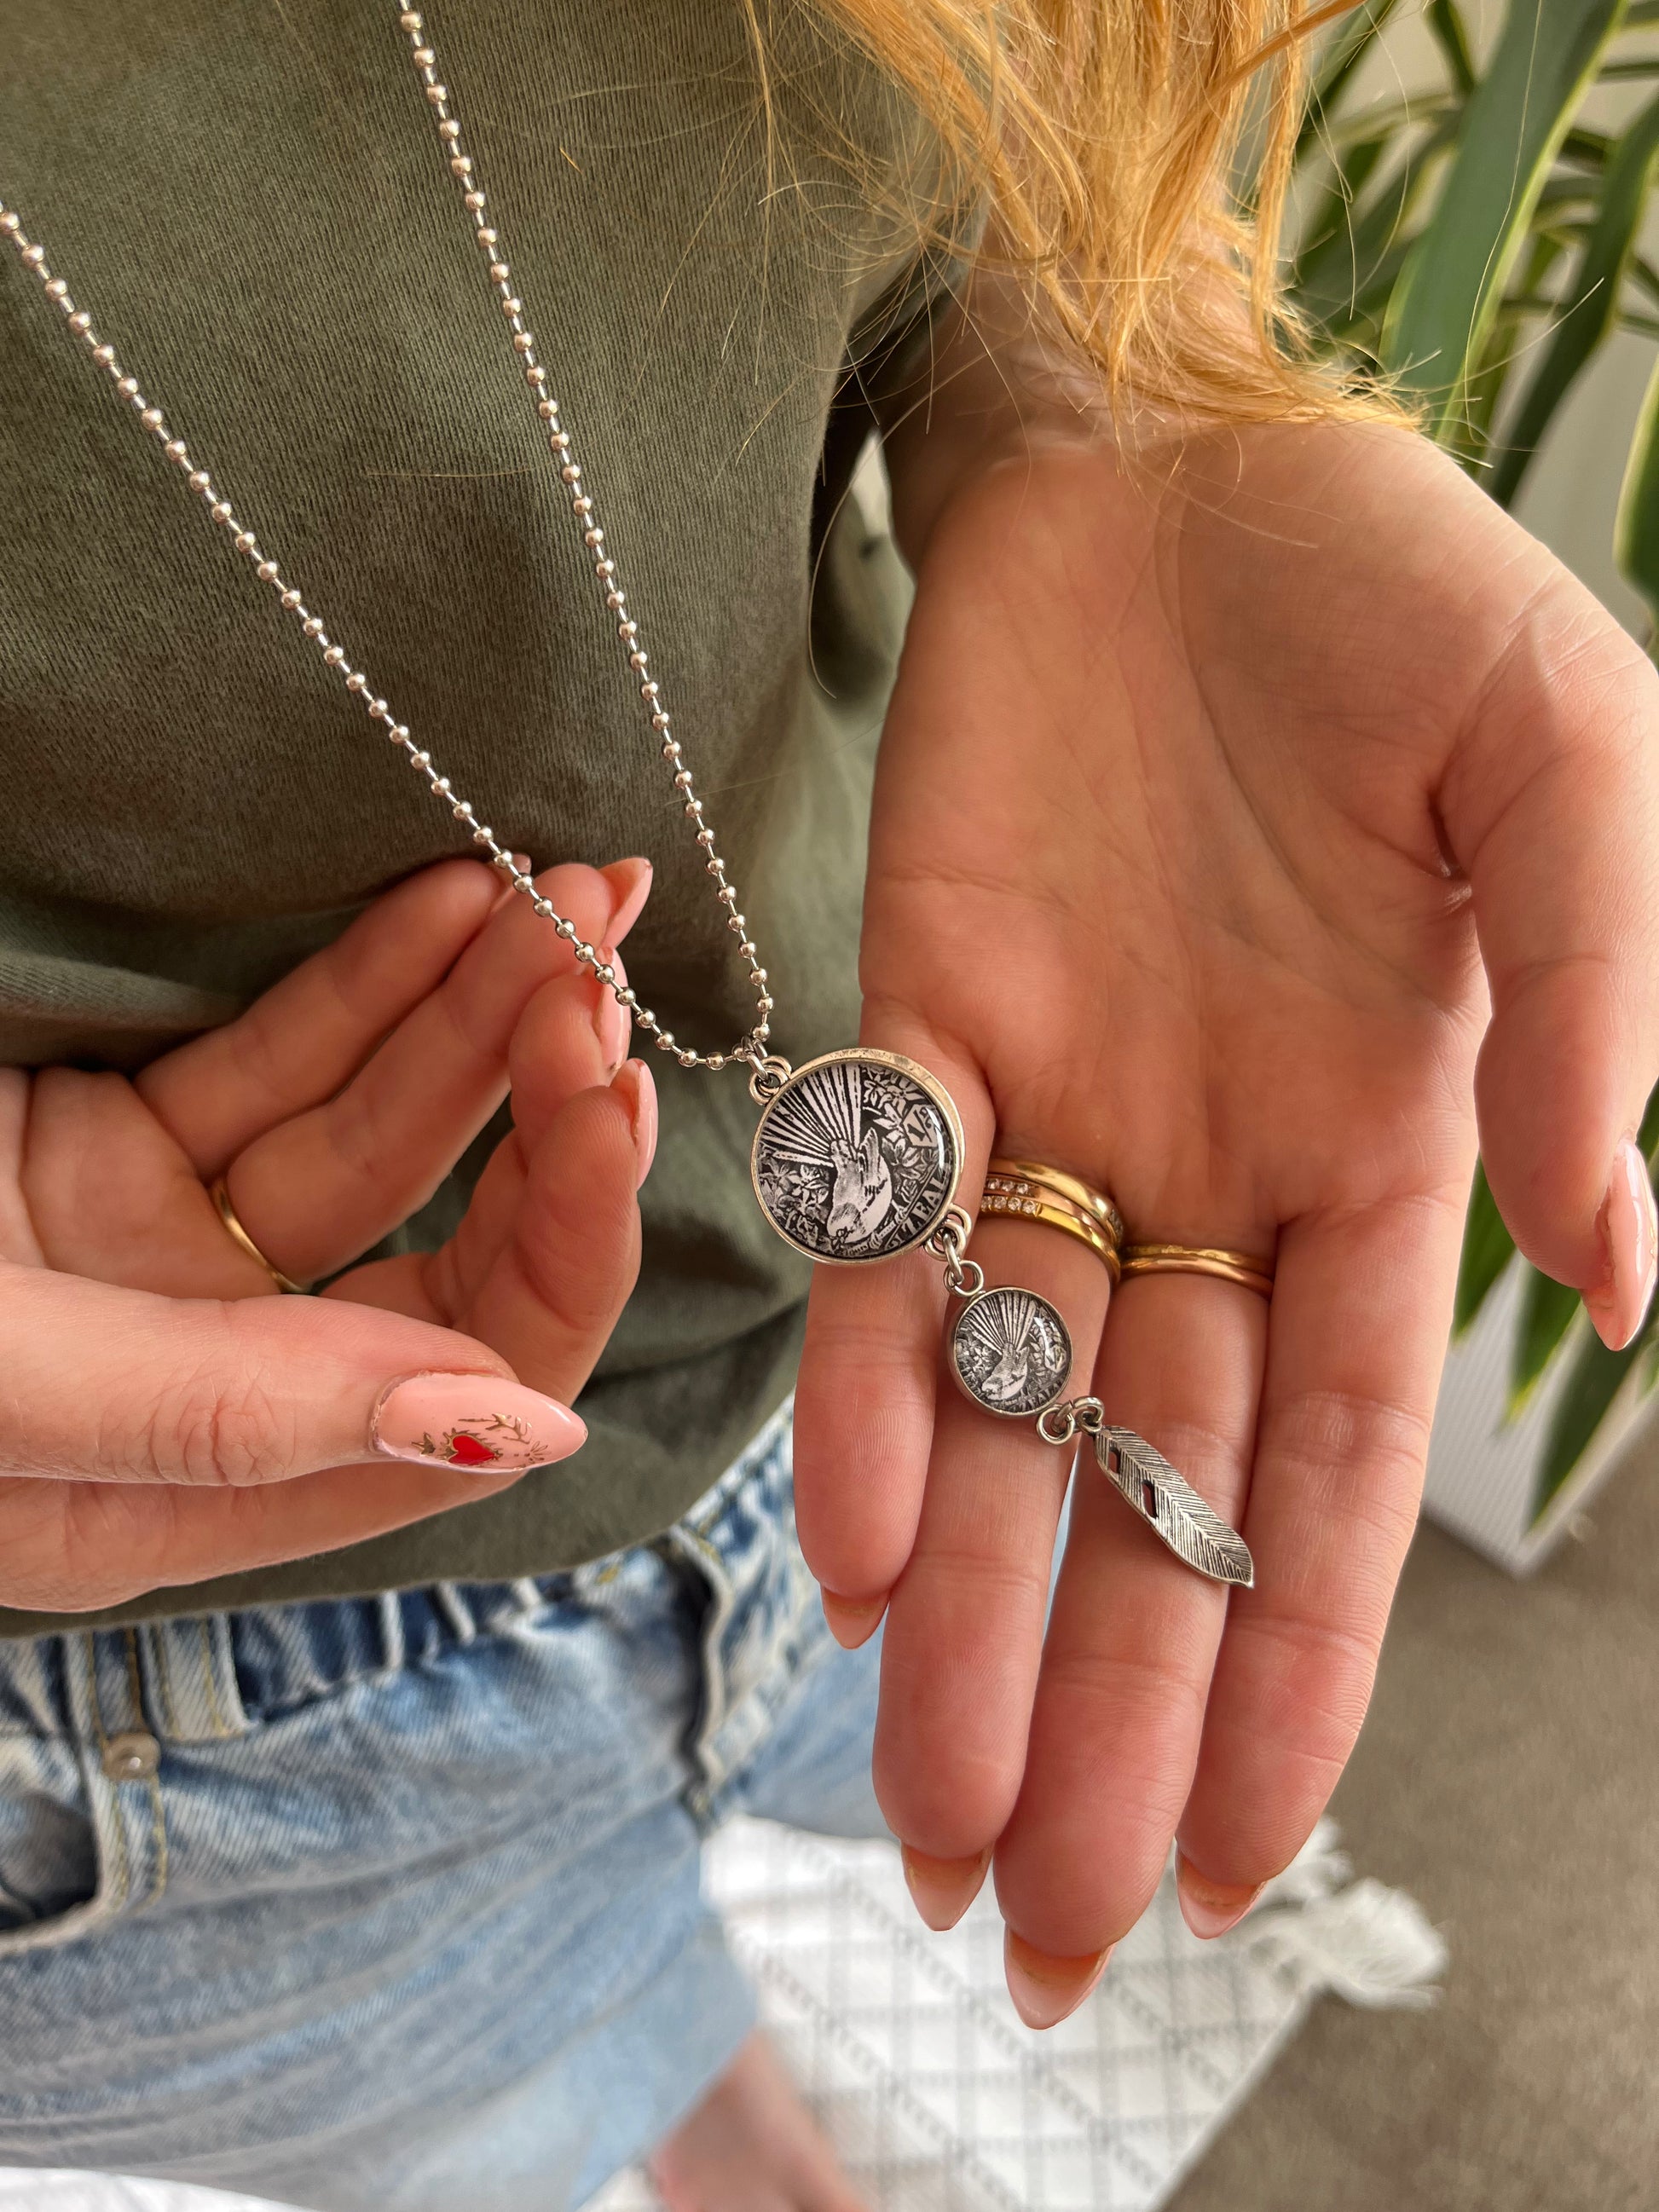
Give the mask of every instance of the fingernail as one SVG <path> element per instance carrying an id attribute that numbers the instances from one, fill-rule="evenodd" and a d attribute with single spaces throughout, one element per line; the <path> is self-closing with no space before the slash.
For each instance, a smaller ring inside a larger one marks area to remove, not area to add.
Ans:
<path id="1" fill-rule="evenodd" d="M 629 1114 L 639 1163 L 636 1188 L 644 1183 L 654 1159 L 659 1127 L 657 1097 L 652 1073 L 643 1060 L 635 1059 L 624 1061 L 611 1080 L 611 1089 L 622 1099 Z"/>
<path id="2" fill-rule="evenodd" d="M 1659 1241 L 1652 1184 L 1647 1164 L 1632 1137 L 1621 1140 L 1597 1223 L 1606 1254 L 1606 1273 L 1601 1283 L 1583 1293 L 1583 1304 L 1599 1335 L 1609 1349 L 1620 1350 L 1631 1342 L 1643 1322 L 1654 1292 Z"/>
<path id="3" fill-rule="evenodd" d="M 1071 2015 L 1094 1990 L 1111 1958 L 1113 1947 L 1084 1957 L 1059 1957 L 1042 1952 L 1009 1929 L 1005 1934 L 1005 1974 L 1012 2000 L 1022 2021 L 1031 2029 L 1048 2029 Z"/>
<path id="4" fill-rule="evenodd" d="M 592 1022 L 609 1079 L 615 1076 L 625 1060 L 630 1030 L 629 1016 L 611 988 L 595 980 L 596 1000 Z M 619 969 L 615 947 L 607 946 L 599 949 L 600 962 Z"/>
<path id="5" fill-rule="evenodd" d="M 888 1604 L 886 1595 L 867 1601 L 850 1601 L 827 1590 L 821 1590 L 821 1602 L 827 1623 L 837 1643 L 848 1650 L 855 1650 L 867 1642 L 880 1623 Z"/>
<path id="6" fill-rule="evenodd" d="M 1265 1885 L 1238 1885 L 1215 1882 L 1198 1872 L 1182 1853 L 1177 1852 L 1176 1894 L 1183 1918 L 1194 1935 L 1206 1940 L 1219 1936 L 1243 1919 L 1260 1896 Z"/>
<path id="7" fill-rule="evenodd" d="M 923 1921 L 934 1932 L 945 1933 L 956 1925 L 981 1889 L 993 1856 L 989 1848 L 973 1858 L 935 1858 L 902 1845 L 900 1856 L 911 1896 Z"/>
<path id="8" fill-rule="evenodd" d="M 392 1459 L 428 1465 L 445 1465 L 483 1473 L 518 1470 L 563 1460 L 586 1440 L 586 1425 L 572 1410 L 550 1397 L 497 1376 L 422 1372 L 393 1382 L 383 1392 L 370 1422 L 370 1441 L 374 1449 Z"/>
<path id="9" fill-rule="evenodd" d="M 648 896 L 653 875 L 651 861 L 642 857 L 630 857 L 610 864 L 600 871 L 611 888 L 613 902 L 611 931 L 613 940 L 619 944 L 638 917 Z"/>

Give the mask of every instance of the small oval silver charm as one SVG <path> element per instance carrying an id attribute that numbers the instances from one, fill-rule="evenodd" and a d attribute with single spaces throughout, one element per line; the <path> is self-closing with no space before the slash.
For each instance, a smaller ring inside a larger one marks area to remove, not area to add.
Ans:
<path id="1" fill-rule="evenodd" d="M 985 1410 L 1008 1418 L 1027 1418 L 1044 1413 L 1064 1395 L 1073 1361 L 1073 1345 L 1062 1316 L 1047 1299 L 1018 1285 L 983 1289 L 967 1301 L 956 1320 L 947 1344 L 952 1370 L 963 1392 Z"/>
<path id="2" fill-rule="evenodd" d="M 780 1237 L 813 1260 L 830 1264 L 856 1264 L 889 1258 L 922 1244 L 940 1224 L 953 1199 L 964 1146 L 960 1121 L 948 1092 L 925 1068 L 904 1057 L 871 1047 L 830 1052 L 793 1070 L 763 1109 L 751 1151 L 751 1176 L 757 1200 Z"/>

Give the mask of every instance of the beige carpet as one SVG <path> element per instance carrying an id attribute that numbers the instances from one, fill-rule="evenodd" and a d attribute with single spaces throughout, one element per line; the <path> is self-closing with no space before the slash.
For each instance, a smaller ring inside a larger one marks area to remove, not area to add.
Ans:
<path id="1" fill-rule="evenodd" d="M 1443 2002 L 1430 2014 L 1361 2014 L 1326 2001 L 1171 2203 L 1170 2212 L 1652 2212 L 1659 2204 L 1659 1443 L 1644 1444 L 1590 1509 L 1587 1528 L 1529 1583 L 1513 1583 L 1430 1527 L 1421 1529 L 1399 1596 L 1370 1721 L 1332 1808 L 1362 1870 L 1413 1893 L 1449 1939 L 1451 1962 Z"/>

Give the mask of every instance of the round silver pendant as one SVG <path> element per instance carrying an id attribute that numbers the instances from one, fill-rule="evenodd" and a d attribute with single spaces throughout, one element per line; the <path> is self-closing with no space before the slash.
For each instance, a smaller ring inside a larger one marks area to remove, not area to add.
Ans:
<path id="1" fill-rule="evenodd" d="M 919 1246 L 938 1228 L 953 1198 L 964 1145 L 960 1123 L 950 1096 L 927 1071 L 902 1055 L 859 1047 L 823 1054 L 793 1071 L 763 1109 L 753 1143 L 750 1173 L 759 1204 L 781 1237 L 820 1263 L 854 1264 L 885 1259 Z"/>
<path id="2" fill-rule="evenodd" d="M 986 1411 L 1009 1418 L 1041 1414 L 1064 1395 L 1073 1361 L 1073 1345 L 1062 1316 L 1048 1301 L 1023 1287 L 1006 1286 L 983 1290 L 968 1300 L 957 1318 L 948 1341 L 952 1370 L 963 1391 Z"/>

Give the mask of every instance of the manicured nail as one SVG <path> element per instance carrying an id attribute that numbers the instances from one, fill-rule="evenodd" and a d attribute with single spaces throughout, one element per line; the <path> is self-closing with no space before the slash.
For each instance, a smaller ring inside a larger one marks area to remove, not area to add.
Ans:
<path id="1" fill-rule="evenodd" d="M 587 1436 L 584 1424 L 574 1412 L 554 1399 L 498 1376 L 423 1372 L 393 1382 L 382 1393 L 370 1423 L 370 1441 L 374 1449 L 390 1458 L 422 1464 L 444 1465 L 483 1473 L 514 1471 L 560 1461 L 577 1450 Z"/>
<path id="2" fill-rule="evenodd" d="M 989 1848 L 974 1857 L 952 1859 L 932 1856 L 903 1844 L 901 1854 L 904 1874 L 912 1898 L 923 1921 L 934 1932 L 945 1933 L 956 1925 L 981 1889 L 993 1856 Z"/>
<path id="3" fill-rule="evenodd" d="M 625 1059 L 630 1031 L 630 1018 L 611 988 L 594 979 L 592 987 L 597 994 L 592 1023 L 604 1059 L 607 1079 L 612 1079 L 620 1069 Z M 600 962 L 612 965 L 621 975 L 620 963 L 613 946 L 599 947 Z"/>
<path id="4" fill-rule="evenodd" d="M 821 1601 L 826 1621 L 837 1643 L 848 1650 L 855 1650 L 868 1641 L 879 1626 L 889 1601 L 885 1595 L 866 1601 L 853 1601 L 821 1589 Z"/>
<path id="5" fill-rule="evenodd" d="M 1111 1958 L 1113 1947 L 1085 1957 L 1058 1957 L 1042 1952 L 1008 1929 L 1005 1935 L 1005 1974 L 1012 2000 L 1022 2021 L 1031 2029 L 1048 2029 L 1071 2015 L 1094 1990 Z"/>
<path id="6" fill-rule="evenodd" d="M 1194 1935 L 1206 1940 L 1219 1936 L 1242 1920 L 1260 1896 L 1264 1885 L 1238 1885 L 1216 1882 L 1199 1873 L 1184 1855 L 1177 1851 L 1176 1894 L 1183 1918 Z"/>
<path id="7" fill-rule="evenodd" d="M 613 941 L 619 943 L 636 921 L 648 896 L 653 879 L 652 862 L 641 857 L 630 857 L 610 864 L 600 871 L 611 886 L 614 902 L 610 929 Z"/>
<path id="8" fill-rule="evenodd" d="M 1642 1324 L 1654 1292 L 1659 1241 L 1652 1185 L 1648 1167 L 1633 1139 L 1627 1136 L 1620 1144 L 1597 1223 L 1607 1258 L 1603 1281 L 1583 1293 L 1583 1304 L 1598 1334 L 1609 1349 L 1619 1350 L 1629 1344 Z"/>
<path id="9" fill-rule="evenodd" d="M 644 1183 L 654 1158 L 659 1127 L 657 1097 L 652 1073 L 643 1060 L 635 1059 L 625 1061 L 611 1079 L 611 1088 L 627 1107 L 632 1124 L 639 1164 L 636 1188 Z"/>

